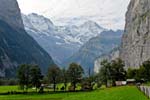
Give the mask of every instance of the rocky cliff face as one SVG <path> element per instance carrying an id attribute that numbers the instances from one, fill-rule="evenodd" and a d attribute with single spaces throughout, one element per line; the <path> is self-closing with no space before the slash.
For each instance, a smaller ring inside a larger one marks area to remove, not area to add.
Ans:
<path id="1" fill-rule="evenodd" d="M 143 62 L 149 59 L 150 59 L 150 0 L 131 0 L 130 4 L 128 8 L 128 10 L 126 14 L 126 21 L 125 32 L 123 36 L 122 43 L 121 51 L 120 55 L 121 57 L 125 62 L 126 67 L 138 68 L 142 63 Z"/>
<path id="2" fill-rule="evenodd" d="M 23 22 L 21 19 L 20 10 L 18 6 L 18 4 L 16 0 L 0 0 L 0 20 L 3 20 L 8 23 L 11 27 L 18 28 L 23 28 L 24 27 Z"/>
<path id="3" fill-rule="evenodd" d="M 115 59 L 119 58 L 120 48 L 118 47 L 116 48 L 113 49 L 113 50 L 106 54 L 104 54 L 97 58 L 94 62 L 94 72 L 97 73 L 98 73 L 101 67 L 101 63 L 102 61 L 107 59 L 109 61 L 115 60 Z M 119 46 L 119 45 L 118 44 L 118 46 Z"/>
<path id="4" fill-rule="evenodd" d="M 0 77 L 10 77 L 15 76 L 16 73 L 15 72 L 19 64 L 37 64 L 41 67 L 42 71 L 42 72 L 46 72 L 48 66 L 54 63 L 52 59 L 38 44 L 33 38 L 28 35 L 24 29 L 23 20 L 22 22 L 20 11 L 17 3 L 16 0 L 0 0 Z"/>

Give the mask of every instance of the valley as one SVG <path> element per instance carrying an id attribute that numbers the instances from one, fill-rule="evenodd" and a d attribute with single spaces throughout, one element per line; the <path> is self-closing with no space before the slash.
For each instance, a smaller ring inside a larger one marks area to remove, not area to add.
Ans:
<path id="1" fill-rule="evenodd" d="M 87 0 L 83 1 L 75 0 L 42 0 L 0 0 L 0 100 L 149 100 L 150 96 L 150 50 L 150 0 L 114 0 L 116 1 L 108 0 L 103 1 L 101 0 L 92 0 L 94 1 Z"/>

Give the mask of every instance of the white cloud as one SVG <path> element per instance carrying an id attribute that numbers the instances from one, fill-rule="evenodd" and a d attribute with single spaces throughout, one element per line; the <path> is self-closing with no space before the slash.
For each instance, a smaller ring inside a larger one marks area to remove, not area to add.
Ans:
<path id="1" fill-rule="evenodd" d="M 22 12 L 26 14 L 34 12 L 45 16 L 50 18 L 57 19 L 61 17 L 62 18 L 70 17 L 89 16 L 97 16 L 93 18 L 91 19 L 94 20 L 95 20 L 105 27 L 110 28 L 118 28 L 116 27 L 123 28 L 124 26 L 124 19 L 125 13 L 127 9 L 127 6 L 130 0 L 18 0 Z"/>
<path id="2" fill-rule="evenodd" d="M 39 13 L 46 9 L 49 5 L 50 1 L 53 1 L 51 0 L 17 0 L 21 9 L 22 12 L 26 14 L 28 14 L 34 12 Z"/>

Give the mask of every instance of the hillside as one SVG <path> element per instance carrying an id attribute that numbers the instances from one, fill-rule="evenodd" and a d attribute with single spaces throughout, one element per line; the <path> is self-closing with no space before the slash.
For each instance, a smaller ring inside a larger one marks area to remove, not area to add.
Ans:
<path id="1" fill-rule="evenodd" d="M 16 75 L 16 73 L 15 72 L 18 66 L 18 65 L 26 63 L 29 64 L 38 64 L 42 70 L 43 73 L 45 73 L 48 67 L 52 64 L 54 64 L 53 60 L 52 59 L 48 54 L 48 53 L 43 50 L 33 38 L 28 35 L 24 29 L 24 27 L 21 16 L 19 7 L 16 0 L 0 0 L 0 12 L 1 10 L 0 17 L 0 77 L 12 77 Z"/>
<path id="2" fill-rule="evenodd" d="M 96 58 L 108 53 L 112 50 L 120 45 L 121 39 L 123 33 L 124 32 L 120 30 L 116 31 L 108 30 L 110 31 L 105 31 L 103 32 L 99 35 L 93 38 L 92 38 L 81 47 L 78 51 L 79 52 L 77 52 L 64 62 L 64 65 L 67 66 L 71 63 L 74 62 L 81 64 L 81 65 L 84 69 L 86 74 L 88 72 L 89 68 L 90 68 L 93 73 L 94 67 L 94 62 L 96 59 Z"/>

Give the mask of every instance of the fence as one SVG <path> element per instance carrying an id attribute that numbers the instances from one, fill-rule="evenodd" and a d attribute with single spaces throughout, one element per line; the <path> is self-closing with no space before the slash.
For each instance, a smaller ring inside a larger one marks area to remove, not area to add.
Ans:
<path id="1" fill-rule="evenodd" d="M 150 86 L 137 86 L 138 89 L 142 92 L 149 98 L 150 98 Z"/>

